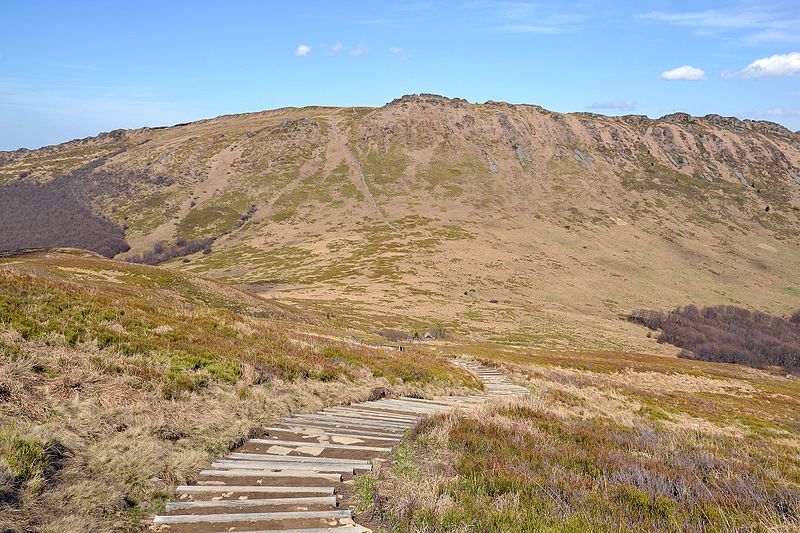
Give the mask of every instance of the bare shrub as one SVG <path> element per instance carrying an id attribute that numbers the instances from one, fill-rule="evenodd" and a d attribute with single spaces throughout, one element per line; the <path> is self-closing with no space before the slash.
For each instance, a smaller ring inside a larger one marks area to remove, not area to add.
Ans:
<path id="1" fill-rule="evenodd" d="M 123 230 L 118 224 L 94 213 L 86 206 L 62 188 L 48 184 L 13 183 L 0 188 L 0 251 L 35 248 L 70 247 L 88 249 L 109 258 L 131 249 L 125 240 Z"/>
<path id="2" fill-rule="evenodd" d="M 201 251 L 205 254 L 211 253 L 211 246 L 214 240 L 213 238 L 188 240 L 179 237 L 174 244 L 168 245 L 163 241 L 156 242 L 153 247 L 152 251 L 147 252 L 127 258 L 127 262 L 152 265 L 156 265 L 178 257 L 183 257 Z"/>
<path id="3" fill-rule="evenodd" d="M 743 364 L 754 367 L 779 366 L 792 371 L 800 369 L 800 309 L 789 318 L 781 317 L 733 306 L 717 306 L 701 308 L 691 305 L 665 312 L 646 310 L 635 310 L 628 316 L 629 320 L 655 330 L 662 330 L 657 341 L 672 344 L 682 349 L 680 356 L 710 361 Z"/>
<path id="4" fill-rule="evenodd" d="M 376 333 L 381 336 L 389 340 L 394 341 L 407 341 L 412 339 L 413 337 L 406 333 L 401 332 L 394 330 L 381 330 Z"/>

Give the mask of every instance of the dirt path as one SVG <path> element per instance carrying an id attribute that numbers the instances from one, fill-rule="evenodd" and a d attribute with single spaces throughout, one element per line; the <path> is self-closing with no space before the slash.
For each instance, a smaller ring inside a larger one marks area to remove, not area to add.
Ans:
<path id="1" fill-rule="evenodd" d="M 314 414 L 300 414 L 277 421 L 267 431 L 266 438 L 250 439 L 244 446 L 213 463 L 208 469 L 201 471 L 195 484 L 177 487 L 178 499 L 167 504 L 165 513 L 154 518 L 150 531 L 176 533 L 214 533 L 236 531 L 315 533 L 329 532 L 353 533 L 370 531 L 357 524 L 353 510 L 344 504 L 343 498 L 352 488 L 353 477 L 359 472 L 368 471 L 389 452 L 423 416 L 458 408 L 471 408 L 495 397 L 510 397 L 530 394 L 526 388 L 510 383 L 502 372 L 460 359 L 456 364 L 474 373 L 483 381 L 486 393 L 474 396 L 445 396 L 429 400 L 410 398 L 385 399 L 329 408 Z"/>
<path id="2" fill-rule="evenodd" d="M 339 131 L 335 124 L 331 124 L 331 130 L 335 141 L 345 154 L 352 164 L 356 171 L 360 179 L 366 197 L 374 209 L 379 215 L 384 223 L 392 229 L 397 231 L 397 228 L 389 221 L 384 212 L 375 199 L 370 189 L 361 165 L 359 161 L 355 155 L 341 138 Z"/>

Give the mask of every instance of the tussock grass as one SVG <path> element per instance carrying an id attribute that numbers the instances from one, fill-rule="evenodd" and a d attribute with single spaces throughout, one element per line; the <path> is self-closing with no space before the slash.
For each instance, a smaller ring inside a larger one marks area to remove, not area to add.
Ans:
<path id="1" fill-rule="evenodd" d="M 736 373 L 738 380 L 674 373 L 696 363 L 673 358 L 672 371 L 589 371 L 566 366 L 546 367 L 530 363 L 506 367 L 523 383 L 536 392 L 535 398 L 509 403 L 496 401 L 476 412 L 466 411 L 430 417 L 418 426 L 411 441 L 397 451 L 394 467 L 372 473 L 371 492 L 359 495 L 364 513 L 372 513 L 391 531 L 431 532 L 440 531 L 795 531 L 800 525 L 800 467 L 797 429 L 791 424 L 798 390 L 765 373 Z M 766 397 L 782 402 L 766 410 L 762 428 L 751 425 L 751 413 L 768 404 Z M 700 404 L 703 395 L 713 394 L 718 403 Z M 782 398 L 772 392 L 780 387 Z"/>
<path id="2" fill-rule="evenodd" d="M 201 278 L 166 270 L 67 253 L 36 253 L 0 261 L 0 531 L 37 531 L 65 533 L 92 531 L 134 531 L 164 504 L 176 484 L 190 481 L 209 461 L 290 412 L 314 411 L 329 405 L 367 399 L 376 387 L 392 393 L 426 395 L 447 390 L 462 391 L 478 383 L 442 358 L 413 351 L 399 352 L 367 348 L 339 340 L 342 334 L 316 326 L 314 317 Z"/>

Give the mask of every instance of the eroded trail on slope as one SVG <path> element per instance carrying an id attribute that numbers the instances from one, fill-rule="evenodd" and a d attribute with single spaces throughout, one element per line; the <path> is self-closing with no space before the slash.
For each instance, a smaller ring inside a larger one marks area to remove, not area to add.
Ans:
<path id="1" fill-rule="evenodd" d="M 453 409 L 474 407 L 492 398 L 530 394 L 526 388 L 512 384 L 502 372 L 465 360 L 457 360 L 456 364 L 476 374 L 485 384 L 485 394 L 473 396 L 444 396 L 430 400 L 405 397 L 364 402 L 329 408 L 314 414 L 300 414 L 277 421 L 268 430 L 265 438 L 251 439 L 242 447 L 220 459 L 201 472 L 195 484 L 176 487 L 178 498 L 167 504 L 165 513 L 155 517 L 152 531 L 175 533 L 206 533 L 229 532 L 268 533 L 272 532 L 315 533 L 329 532 L 352 533 L 368 531 L 355 523 L 352 509 L 340 504 L 350 481 L 359 472 L 368 471 L 424 416 Z"/>
<path id="2" fill-rule="evenodd" d="M 371 191 L 362 167 L 357 157 L 342 138 L 335 124 L 331 124 L 331 131 L 335 141 L 347 156 L 355 169 L 359 177 L 366 197 L 374 209 L 379 215 L 385 224 L 394 230 L 398 230 L 387 218 L 384 211 L 377 202 Z"/>

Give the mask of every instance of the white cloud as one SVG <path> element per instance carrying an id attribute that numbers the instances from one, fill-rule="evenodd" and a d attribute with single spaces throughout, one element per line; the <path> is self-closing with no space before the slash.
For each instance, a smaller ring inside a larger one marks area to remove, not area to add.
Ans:
<path id="1" fill-rule="evenodd" d="M 336 43 L 328 47 L 327 52 L 326 50 L 326 55 L 331 55 L 329 56 L 337 55 L 344 49 L 343 44 L 340 42 L 336 42 Z"/>
<path id="2" fill-rule="evenodd" d="M 666 71 L 661 74 L 662 79 L 671 81 L 682 80 L 694 81 L 705 79 L 706 75 L 702 69 L 687 65 Z"/>
<path id="3" fill-rule="evenodd" d="M 365 54 L 366 53 L 366 49 L 364 46 L 360 45 L 359 46 L 351 50 L 350 49 L 349 55 L 354 56 L 361 56 Z"/>
<path id="4" fill-rule="evenodd" d="M 308 55 L 311 51 L 311 47 L 305 44 L 301 44 L 296 47 L 294 54 L 297 55 L 295 56 L 302 57 Z"/>
<path id="5" fill-rule="evenodd" d="M 789 76 L 800 73 L 800 51 L 786 54 L 778 54 L 768 57 L 755 60 L 742 70 L 739 75 L 746 78 L 775 77 Z"/>
<path id="6" fill-rule="evenodd" d="M 595 102 L 588 106 L 587 109 L 594 110 L 611 110 L 627 112 L 635 111 L 637 103 L 635 101 L 623 100 L 615 100 L 613 101 Z"/>
<path id="7" fill-rule="evenodd" d="M 400 54 L 403 52 L 403 48 L 397 47 L 390 47 L 389 50 L 391 53 L 396 54 Z"/>

